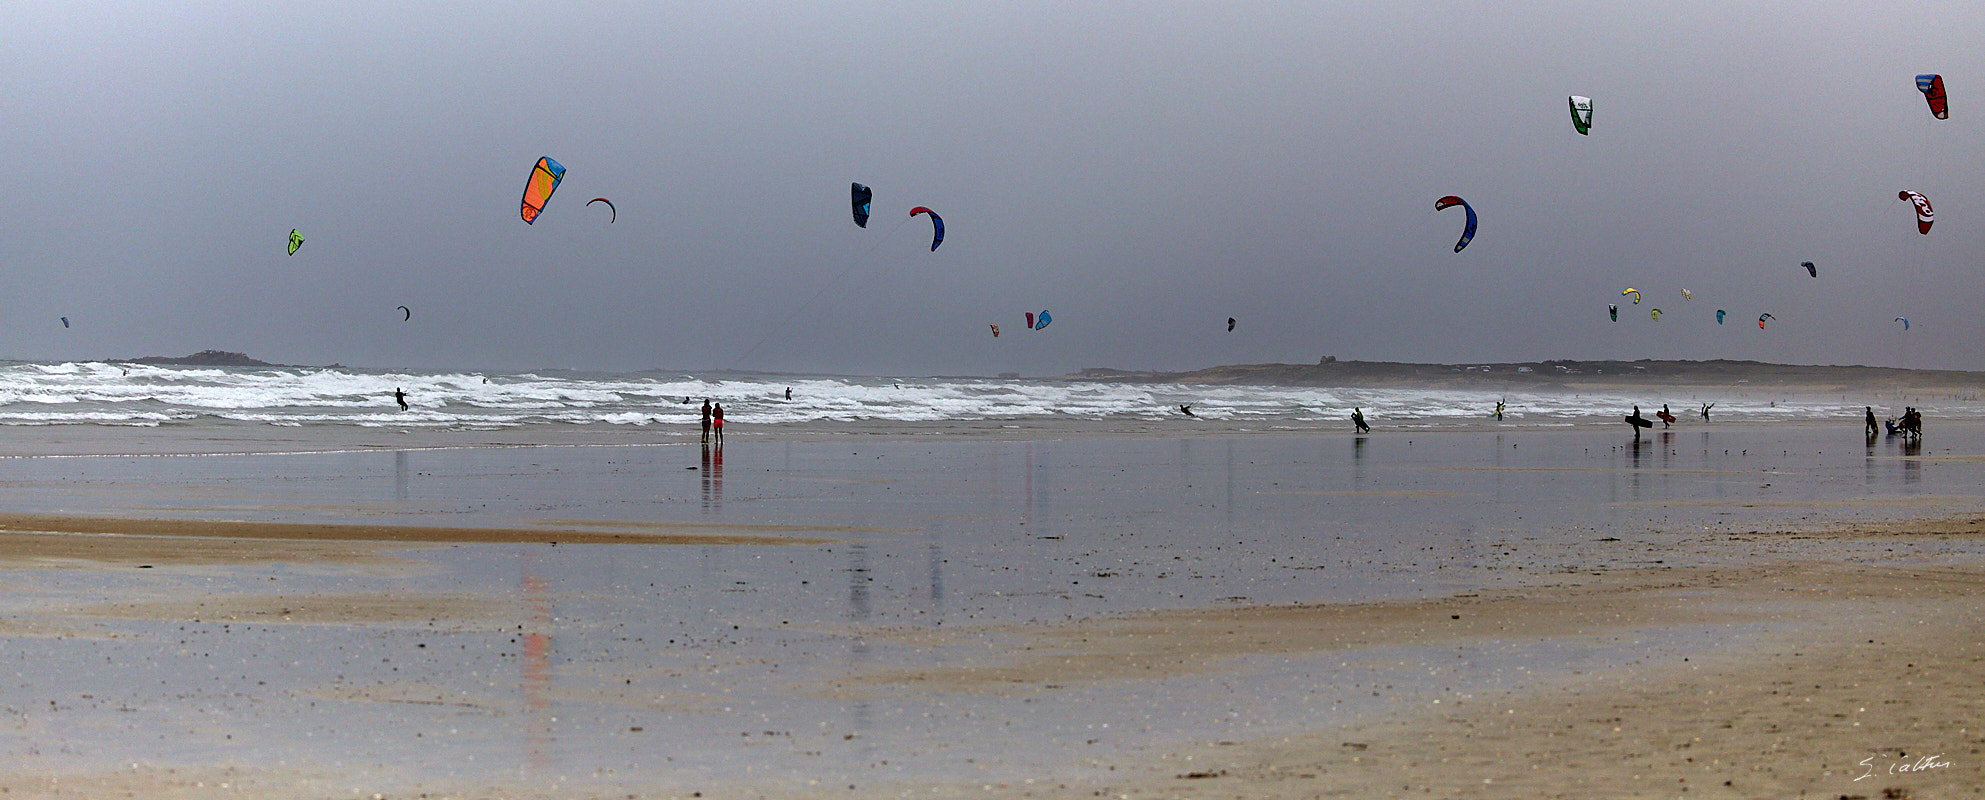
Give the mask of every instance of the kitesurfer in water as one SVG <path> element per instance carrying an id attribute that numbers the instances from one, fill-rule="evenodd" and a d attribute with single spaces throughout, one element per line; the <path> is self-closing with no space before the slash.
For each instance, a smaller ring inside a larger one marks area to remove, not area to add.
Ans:
<path id="1" fill-rule="evenodd" d="M 723 440 L 724 414 L 721 404 L 717 404 L 712 407 L 711 415 L 712 423 L 714 427 L 715 439 L 718 445 L 721 446 Z"/>
<path id="2" fill-rule="evenodd" d="M 786 387 L 785 392 L 785 400 L 790 401 L 792 398 L 792 391 L 791 387 Z"/>
<path id="3" fill-rule="evenodd" d="M 1709 414 L 1710 409 L 1713 405 L 1713 403 L 1704 403 L 1699 413 L 1701 417 L 1704 421 L 1708 421 L 1710 417 Z"/>
<path id="4" fill-rule="evenodd" d="M 1498 420 L 1503 420 L 1506 401 L 1502 399 L 1499 399 L 1495 406 L 1494 416 Z"/>
<path id="5" fill-rule="evenodd" d="M 1355 408 L 1351 418 L 1359 433 L 1367 433 L 1371 430 L 1365 420 L 1360 408 Z"/>
<path id="6" fill-rule="evenodd" d="M 1188 404 L 1181 404 L 1179 408 L 1183 414 L 1189 417 L 1195 416 L 1191 410 L 1191 406 Z"/>
<path id="7" fill-rule="evenodd" d="M 709 441 L 712 427 L 712 404 L 707 397 L 702 405 L 701 414 L 701 437 L 703 441 Z"/>
<path id="8" fill-rule="evenodd" d="M 394 395 L 396 401 L 403 412 L 409 410 L 409 405 L 406 400 L 406 396 L 404 392 L 400 387 L 396 387 Z"/>

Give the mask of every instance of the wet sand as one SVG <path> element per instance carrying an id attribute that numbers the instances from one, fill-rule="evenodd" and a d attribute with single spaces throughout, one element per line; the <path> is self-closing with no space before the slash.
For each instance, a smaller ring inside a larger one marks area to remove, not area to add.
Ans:
<path id="1" fill-rule="evenodd" d="M 1625 448 L 1613 432 L 1431 433 L 1369 440 L 1327 435 L 995 441 L 768 442 L 712 455 L 686 445 L 516 447 L 158 458 L 0 459 L 0 675 L 0 787 L 15 796 L 869 797 L 1783 796 L 1976 797 L 1985 780 L 1977 675 L 1985 674 L 1985 426 L 1947 426 L 1920 452 L 1824 430 L 1707 429 Z"/>

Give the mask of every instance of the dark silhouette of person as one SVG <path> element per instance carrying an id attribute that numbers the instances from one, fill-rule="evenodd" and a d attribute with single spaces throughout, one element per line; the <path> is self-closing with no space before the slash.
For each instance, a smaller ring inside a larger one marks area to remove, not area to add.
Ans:
<path id="1" fill-rule="evenodd" d="M 786 387 L 785 392 L 785 400 L 790 401 L 792 398 L 792 391 L 791 387 Z"/>
<path id="2" fill-rule="evenodd" d="M 406 396 L 404 392 L 400 387 L 396 387 L 394 395 L 396 401 L 402 411 L 407 411 L 410 407 L 406 400 Z"/>
<path id="3" fill-rule="evenodd" d="M 713 406 L 711 414 L 717 444 L 721 445 L 724 437 L 724 412 L 720 403 Z"/>
<path id="4" fill-rule="evenodd" d="M 1368 433 L 1371 429 L 1366 422 L 1360 408 L 1355 408 L 1351 418 L 1356 428 L 1359 433 Z"/>
<path id="5" fill-rule="evenodd" d="M 1504 413 L 1506 401 L 1500 398 L 1495 405 L 1494 416 L 1497 420 L 1502 420 L 1504 417 Z"/>
<path id="6" fill-rule="evenodd" d="M 1676 419 L 1670 411 L 1667 404 L 1664 403 L 1662 409 L 1657 413 L 1657 417 L 1662 420 L 1665 428 L 1670 427 Z"/>
<path id="7" fill-rule="evenodd" d="M 1710 417 L 1709 413 L 1710 409 L 1713 405 L 1713 403 L 1704 403 L 1700 411 L 1700 416 L 1704 421 L 1708 421 Z"/>
<path id="8" fill-rule="evenodd" d="M 1638 441 L 1640 437 L 1639 431 L 1643 428 L 1647 427 L 1651 427 L 1651 422 L 1642 417 L 1641 413 L 1637 405 L 1633 405 L 1633 413 L 1625 418 L 1634 431 L 1635 440 Z"/>
<path id="9" fill-rule="evenodd" d="M 1182 413 L 1187 416 L 1191 417 L 1195 416 L 1191 410 L 1191 406 L 1188 404 L 1181 404 L 1179 407 Z"/>
<path id="10" fill-rule="evenodd" d="M 1872 438 L 1878 435 L 1881 431 L 1881 427 L 1872 411 L 1872 407 L 1863 406 L 1866 412 L 1865 421 L 1865 426 L 1867 435 Z"/>
<path id="11" fill-rule="evenodd" d="M 702 440 L 706 441 L 710 439 L 712 426 L 712 405 L 709 399 L 706 397 L 701 410 L 701 436 Z"/>

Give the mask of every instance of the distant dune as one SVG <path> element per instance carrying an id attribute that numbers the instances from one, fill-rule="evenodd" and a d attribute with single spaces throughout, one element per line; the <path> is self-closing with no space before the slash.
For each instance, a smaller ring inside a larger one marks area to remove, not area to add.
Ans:
<path id="1" fill-rule="evenodd" d="M 1420 387 L 1569 388 L 1620 385 L 1754 386 L 1849 387 L 1985 387 L 1985 372 L 1921 370 L 1858 366 L 1805 366 L 1729 360 L 1693 361 L 1584 361 L 1562 360 L 1525 363 L 1428 364 L 1328 360 L 1314 365 L 1286 364 L 1229 365 L 1184 372 L 1160 372 L 1089 368 L 1067 378 L 1071 380 L 1100 382 L 1365 387 L 1381 386 Z"/>
<path id="2" fill-rule="evenodd" d="M 190 355 L 178 357 L 150 356 L 132 359 L 127 359 L 128 363 L 151 365 L 186 366 L 272 367 L 277 365 L 252 358 L 243 353 L 217 350 L 205 350 Z"/>

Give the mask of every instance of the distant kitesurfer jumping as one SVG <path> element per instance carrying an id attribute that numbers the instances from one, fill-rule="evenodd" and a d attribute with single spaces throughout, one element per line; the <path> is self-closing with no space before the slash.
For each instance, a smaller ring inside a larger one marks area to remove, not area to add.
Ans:
<path id="1" fill-rule="evenodd" d="M 1179 407 L 1183 414 L 1189 417 L 1195 416 L 1191 410 L 1191 406 L 1188 404 L 1181 404 Z"/>
<path id="2" fill-rule="evenodd" d="M 1356 428 L 1359 433 L 1368 433 L 1371 429 L 1366 422 L 1360 408 L 1355 408 L 1351 418 Z"/>

